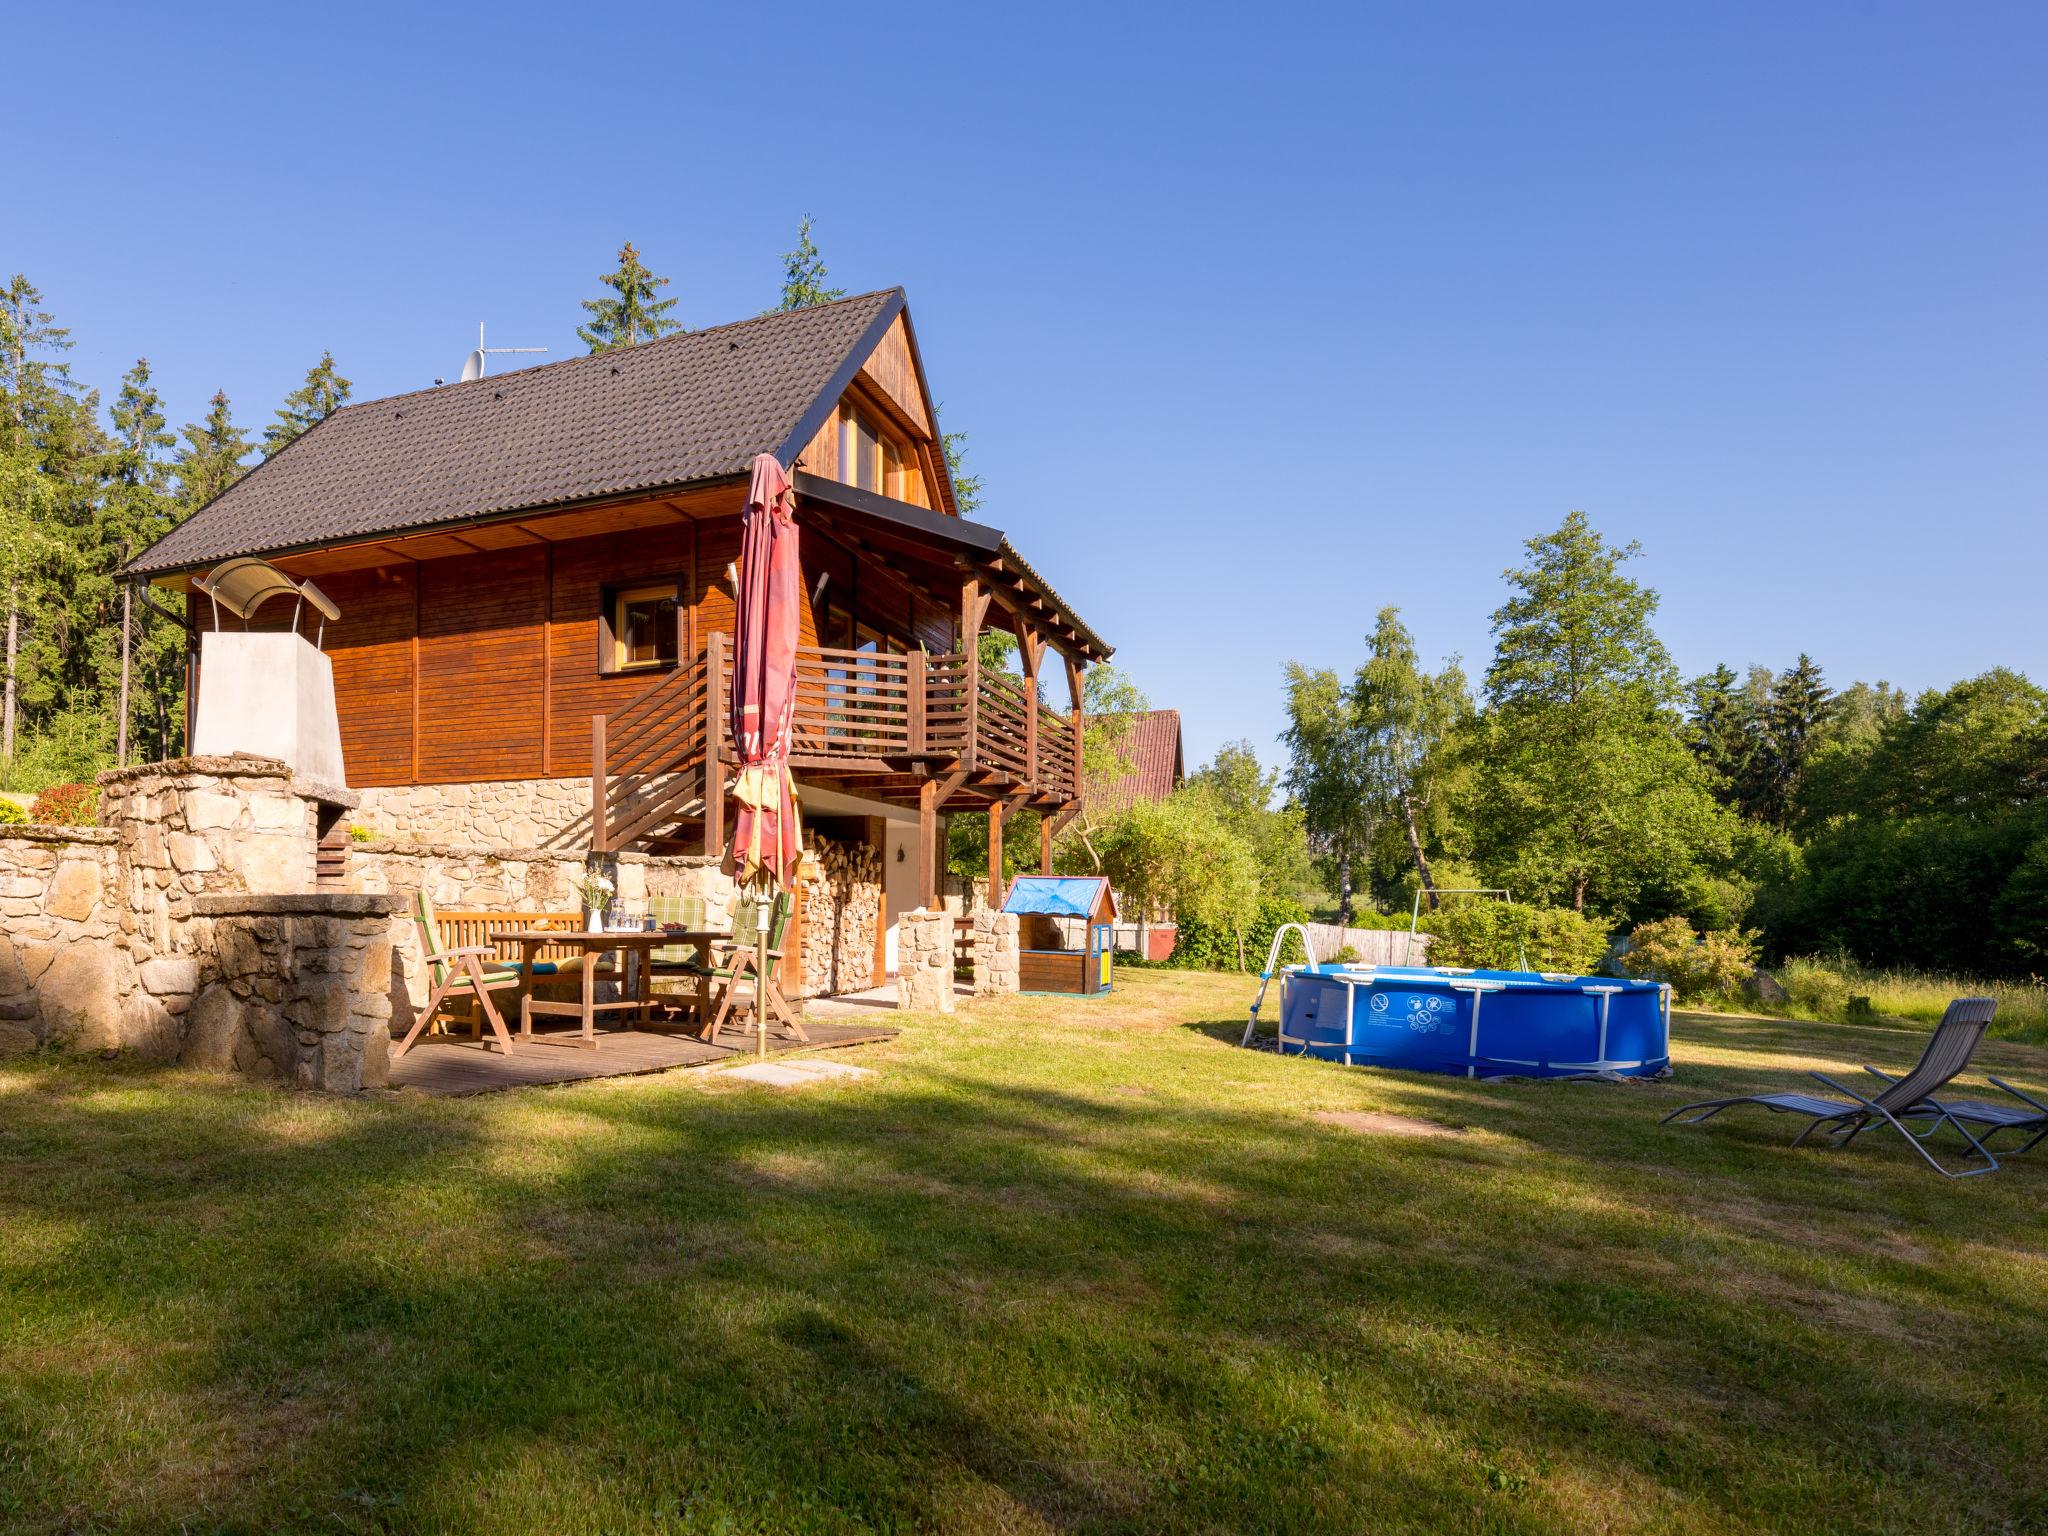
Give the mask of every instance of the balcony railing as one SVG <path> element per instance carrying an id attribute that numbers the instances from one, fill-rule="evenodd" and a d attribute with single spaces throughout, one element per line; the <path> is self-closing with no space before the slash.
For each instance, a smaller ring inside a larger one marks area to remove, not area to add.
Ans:
<path id="1" fill-rule="evenodd" d="M 1078 795 L 1078 736 L 1073 719 L 1047 708 L 1022 678 L 982 671 L 965 655 L 801 647 L 797 656 L 790 760 L 795 768 L 888 773 L 961 762 L 1044 801 L 1070 801 Z M 726 636 L 713 634 L 703 655 L 689 658 L 616 713 L 593 717 L 593 830 L 598 848 L 620 847 L 665 825 L 700 813 L 718 819 L 721 808 L 708 802 L 703 787 L 735 757 L 729 725 L 730 651 Z"/>

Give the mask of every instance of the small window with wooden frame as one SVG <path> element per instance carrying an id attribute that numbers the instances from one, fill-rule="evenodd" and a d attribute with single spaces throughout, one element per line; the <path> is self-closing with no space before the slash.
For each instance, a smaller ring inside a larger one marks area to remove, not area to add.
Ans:
<path id="1" fill-rule="evenodd" d="M 671 577 L 662 581 L 605 587 L 599 626 L 599 671 L 606 675 L 656 671 L 674 668 L 679 660 L 682 582 Z"/>

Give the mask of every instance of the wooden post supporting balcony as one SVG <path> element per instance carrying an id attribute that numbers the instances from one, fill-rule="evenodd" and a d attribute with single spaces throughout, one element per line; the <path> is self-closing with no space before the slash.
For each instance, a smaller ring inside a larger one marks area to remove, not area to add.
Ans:
<path id="1" fill-rule="evenodd" d="M 991 800 L 987 814 L 988 824 L 988 849 L 989 867 L 987 891 L 987 902 L 990 908 L 1000 910 L 1004 897 L 1003 824 L 1009 809 L 1007 801 Z"/>
<path id="2" fill-rule="evenodd" d="M 592 715 L 592 741 L 593 763 L 592 788 L 591 851 L 601 853 L 608 851 L 608 828 L 607 729 L 606 718 L 601 712 Z"/>
<path id="3" fill-rule="evenodd" d="M 726 664 L 726 636 L 715 631 L 709 638 L 707 649 L 707 677 L 703 764 L 704 834 L 703 851 L 708 857 L 723 853 L 724 835 L 724 784 L 721 764 L 722 739 L 727 711 L 726 690 L 729 685 Z"/>
<path id="4" fill-rule="evenodd" d="M 991 595 L 984 590 L 978 579 L 970 575 L 963 580 L 961 602 L 961 647 L 965 660 L 965 738 L 962 762 L 971 766 L 977 761 L 980 668 L 979 659 L 979 636 Z"/>
<path id="5" fill-rule="evenodd" d="M 927 666 L 925 653 L 921 649 L 910 653 L 907 659 L 906 706 L 907 752 L 913 756 L 923 755 L 927 748 L 927 714 L 926 710 Z"/>
<path id="6" fill-rule="evenodd" d="M 1070 697 L 1070 724 L 1072 736 L 1073 781 L 1068 791 L 1077 801 L 1081 796 L 1084 776 L 1083 759 L 1084 723 L 1082 666 L 1071 657 L 1064 657 L 1065 668 Z"/>
<path id="7" fill-rule="evenodd" d="M 1038 780 L 1039 691 L 1038 680 L 1044 645 L 1042 637 L 1027 625 L 1019 625 L 1022 660 L 1026 684 L 1025 717 L 1026 745 L 1026 782 L 1035 786 Z"/>
<path id="8" fill-rule="evenodd" d="M 937 812 L 941 787 L 937 780 L 926 779 L 919 787 L 919 810 L 917 886 L 919 904 L 929 910 L 935 910 L 942 904 L 938 894 Z"/>
<path id="9" fill-rule="evenodd" d="M 1041 815 L 1039 826 L 1040 838 L 1040 874 L 1050 876 L 1053 872 L 1052 864 L 1054 833 L 1054 819 L 1048 815 Z"/>

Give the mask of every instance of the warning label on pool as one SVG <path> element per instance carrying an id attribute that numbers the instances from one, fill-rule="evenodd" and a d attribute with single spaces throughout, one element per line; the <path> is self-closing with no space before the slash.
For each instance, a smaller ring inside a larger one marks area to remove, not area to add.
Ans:
<path id="1" fill-rule="evenodd" d="M 1452 1022 L 1446 999 L 1437 995 L 1417 993 L 1392 994 L 1385 992 L 1373 992 L 1370 999 L 1370 1007 L 1374 1014 L 1382 1016 L 1375 1021 L 1395 1028 L 1403 1025 L 1416 1033 L 1435 1033 L 1441 1024 L 1447 1025 Z"/>

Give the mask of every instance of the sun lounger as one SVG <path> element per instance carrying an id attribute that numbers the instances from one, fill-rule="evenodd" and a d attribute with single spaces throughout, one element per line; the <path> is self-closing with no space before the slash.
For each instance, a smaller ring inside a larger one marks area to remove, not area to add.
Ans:
<path id="1" fill-rule="evenodd" d="M 1735 1105 L 1755 1104 L 1777 1112 L 1810 1117 L 1810 1122 L 1791 1143 L 1801 1146 L 1814 1131 L 1826 1125 L 1837 1146 L 1846 1146 L 1867 1127 L 1882 1122 L 1895 1128 L 1933 1169 L 1951 1178 L 1997 1171 L 1998 1162 L 1963 1120 L 1930 1097 L 1965 1069 L 1996 1011 L 1994 998 L 1966 998 L 1952 1001 L 1934 1031 L 1918 1064 L 1871 1099 L 1818 1071 L 1809 1074 L 1850 1102 L 1797 1092 L 1740 1096 L 1685 1105 L 1665 1116 L 1662 1123 L 1698 1124 Z M 1923 1143 L 1942 1124 L 1952 1125 L 1970 1145 L 1965 1157 L 1982 1159 L 1983 1166 L 1954 1171 L 1943 1166 Z M 1926 1131 L 1917 1134 L 1903 1122 L 1906 1118 L 1932 1120 Z"/>

